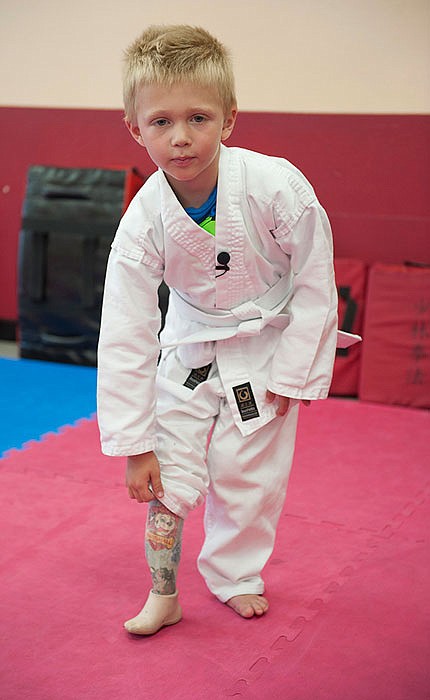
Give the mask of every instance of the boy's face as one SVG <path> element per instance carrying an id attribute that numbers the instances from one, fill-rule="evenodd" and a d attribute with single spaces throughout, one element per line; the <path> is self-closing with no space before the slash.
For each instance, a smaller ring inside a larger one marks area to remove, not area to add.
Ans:
<path id="1" fill-rule="evenodd" d="M 185 82 L 168 88 L 156 85 L 142 87 L 138 93 L 137 106 L 137 118 L 135 124 L 127 123 L 129 130 L 138 143 L 146 148 L 153 162 L 163 170 L 168 180 L 183 206 L 200 206 L 206 200 L 217 181 L 220 142 L 228 138 L 233 129 L 236 117 L 236 109 L 232 109 L 225 115 L 218 95 L 214 89 L 207 87 L 201 87 Z"/>

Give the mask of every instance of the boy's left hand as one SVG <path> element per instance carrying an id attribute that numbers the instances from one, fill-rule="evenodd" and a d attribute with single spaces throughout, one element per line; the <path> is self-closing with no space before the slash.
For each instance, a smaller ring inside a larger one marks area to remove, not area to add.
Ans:
<path id="1" fill-rule="evenodd" d="M 266 394 L 266 399 L 267 403 L 273 403 L 276 399 L 278 404 L 276 415 L 281 416 L 285 415 L 289 409 L 290 398 L 285 396 L 276 394 L 267 389 Z M 302 403 L 306 406 L 310 405 L 310 400 L 302 400 Z"/>

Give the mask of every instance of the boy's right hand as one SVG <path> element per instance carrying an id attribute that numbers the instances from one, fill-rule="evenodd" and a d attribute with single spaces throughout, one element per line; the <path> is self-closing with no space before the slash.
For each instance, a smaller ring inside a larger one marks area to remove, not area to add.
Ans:
<path id="1" fill-rule="evenodd" d="M 162 498 L 164 494 L 161 480 L 159 462 L 154 452 L 149 452 L 138 455 L 127 457 L 126 482 L 130 498 L 135 499 L 140 503 L 150 501 L 156 498 Z"/>

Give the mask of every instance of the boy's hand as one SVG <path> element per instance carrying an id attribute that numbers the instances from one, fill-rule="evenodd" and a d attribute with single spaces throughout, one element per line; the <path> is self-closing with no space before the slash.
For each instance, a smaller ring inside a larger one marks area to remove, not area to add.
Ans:
<path id="1" fill-rule="evenodd" d="M 157 458 L 153 452 L 149 452 L 139 455 L 131 456 L 127 458 L 126 483 L 130 498 L 135 499 L 140 503 L 144 502 L 148 502 L 156 498 L 162 498 L 164 494 L 160 474 L 160 468 Z M 148 487 L 151 486 L 151 491 Z"/>
<path id="2" fill-rule="evenodd" d="M 285 415 L 289 409 L 290 398 L 282 395 L 275 394 L 268 389 L 266 392 L 266 399 L 267 403 L 273 403 L 276 398 L 278 405 L 276 415 L 281 416 Z M 310 400 L 302 400 L 302 403 L 306 406 L 310 405 Z"/>

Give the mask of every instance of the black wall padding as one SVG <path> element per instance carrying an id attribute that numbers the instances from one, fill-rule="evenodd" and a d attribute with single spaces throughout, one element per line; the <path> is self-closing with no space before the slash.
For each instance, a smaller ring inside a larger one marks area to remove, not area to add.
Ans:
<path id="1" fill-rule="evenodd" d="M 18 259 L 19 299 L 19 344 L 21 357 L 87 365 L 95 365 L 105 270 L 111 243 L 123 211 L 126 179 L 131 172 L 126 170 L 83 169 L 34 166 L 29 169 L 25 201 L 23 207 Z"/>

